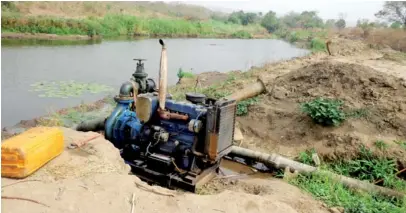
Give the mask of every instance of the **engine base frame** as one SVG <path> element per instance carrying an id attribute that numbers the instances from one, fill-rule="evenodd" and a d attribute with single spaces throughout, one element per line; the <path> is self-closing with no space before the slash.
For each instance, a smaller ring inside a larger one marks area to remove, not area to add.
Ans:
<path id="1" fill-rule="evenodd" d="M 169 188 L 170 189 L 174 189 L 178 188 L 195 193 L 197 188 L 205 184 L 212 179 L 218 174 L 220 166 L 220 161 L 216 162 L 213 166 L 207 168 L 198 174 L 193 173 L 188 171 L 183 177 L 177 173 L 165 174 L 149 169 L 144 166 L 142 161 L 138 161 L 138 163 L 126 161 L 127 164 L 130 165 L 132 174 L 136 175 L 138 177 L 149 184 L 154 184 Z"/>

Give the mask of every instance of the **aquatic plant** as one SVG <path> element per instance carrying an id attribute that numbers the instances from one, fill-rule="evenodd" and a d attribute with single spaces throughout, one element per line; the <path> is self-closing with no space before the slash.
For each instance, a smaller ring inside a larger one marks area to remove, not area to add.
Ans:
<path id="1" fill-rule="evenodd" d="M 30 92 L 40 92 L 39 97 L 65 98 L 72 97 L 76 97 L 80 96 L 86 92 L 95 94 L 98 93 L 102 93 L 110 91 L 114 89 L 112 87 L 95 83 L 90 83 L 76 82 L 73 80 L 69 81 L 44 81 L 36 83 L 29 85 L 34 88 Z"/>

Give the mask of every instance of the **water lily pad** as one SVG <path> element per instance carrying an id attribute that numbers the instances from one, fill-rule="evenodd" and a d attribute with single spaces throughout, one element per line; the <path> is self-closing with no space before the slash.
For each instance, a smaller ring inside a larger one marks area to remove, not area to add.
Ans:
<path id="1" fill-rule="evenodd" d="M 89 93 L 94 94 L 101 93 L 114 90 L 113 88 L 105 85 L 94 83 L 77 82 L 73 80 L 67 81 L 54 81 L 48 82 L 44 81 L 31 84 L 32 89 L 29 90 L 32 92 L 42 92 L 41 97 L 61 98 L 76 97 L 84 94 L 85 93 Z"/>

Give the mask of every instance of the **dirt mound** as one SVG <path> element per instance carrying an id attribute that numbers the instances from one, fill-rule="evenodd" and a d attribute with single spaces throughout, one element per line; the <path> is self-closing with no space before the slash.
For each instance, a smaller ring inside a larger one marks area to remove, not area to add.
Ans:
<path id="1" fill-rule="evenodd" d="M 334 38 L 331 40 L 330 49 L 332 55 L 337 56 L 346 56 L 359 55 L 361 52 L 364 56 L 367 52 L 369 52 L 373 53 L 374 51 L 366 44 L 360 40 L 350 40 L 343 38 Z"/>
<path id="2" fill-rule="evenodd" d="M 317 212 L 324 213 L 328 212 L 320 203 L 314 200 L 308 195 L 303 194 L 296 188 L 286 183 L 274 184 L 275 187 L 286 187 L 286 190 L 272 192 L 272 188 L 262 191 L 261 196 L 254 193 L 256 186 L 245 183 L 244 187 L 251 190 L 234 191 L 224 190 L 218 194 L 205 196 L 170 190 L 156 186 L 149 186 L 134 175 L 128 175 L 129 169 L 120 157 L 119 152 L 111 143 L 100 137 L 89 142 L 79 149 L 72 149 L 68 148 L 72 142 L 82 141 L 95 135 L 95 133 L 85 133 L 63 128 L 66 148 L 62 154 L 47 164 L 31 176 L 21 182 L 12 179 L 2 178 L 2 196 L 25 198 L 34 200 L 48 206 L 23 200 L 7 199 L 2 199 L 2 212 L 11 213 L 32 212 L 30 213 L 65 212 L 97 212 L 101 213 L 122 212 L 131 212 L 132 195 L 135 195 L 135 212 L 189 212 L 213 212 L 269 212 L 270 208 L 274 212 L 297 213 Z M 290 193 L 300 196 L 301 200 L 284 196 L 279 199 L 278 194 Z"/>
<path id="3" fill-rule="evenodd" d="M 276 85 L 270 84 L 269 94 L 263 97 L 262 104 L 251 107 L 249 116 L 239 118 L 239 122 L 250 139 L 246 144 L 249 148 L 258 147 L 271 151 L 275 151 L 293 157 L 299 152 L 309 148 L 314 148 L 325 157 L 334 159 L 338 157 L 352 157 L 358 149 L 358 145 L 364 144 L 370 147 L 377 140 L 383 140 L 391 146 L 388 153 L 406 162 L 406 150 L 401 149 L 393 140 L 406 140 L 406 84 L 403 80 L 360 65 L 329 61 L 326 61 L 310 65 L 276 78 Z M 316 97 L 334 98 L 343 100 L 346 107 L 360 113 L 360 118 L 350 118 L 337 128 L 326 128 L 315 124 L 304 114 L 300 112 L 299 103 L 311 100 Z"/>

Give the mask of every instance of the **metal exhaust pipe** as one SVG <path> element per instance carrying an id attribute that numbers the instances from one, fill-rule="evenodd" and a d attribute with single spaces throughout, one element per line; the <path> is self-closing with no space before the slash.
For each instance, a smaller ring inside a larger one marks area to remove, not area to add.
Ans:
<path id="1" fill-rule="evenodd" d="M 167 59 L 166 48 L 164 43 L 162 39 L 159 39 L 159 43 L 160 43 L 162 47 L 160 63 L 159 82 L 159 108 L 161 111 L 165 111 L 165 106 L 167 87 Z"/>

